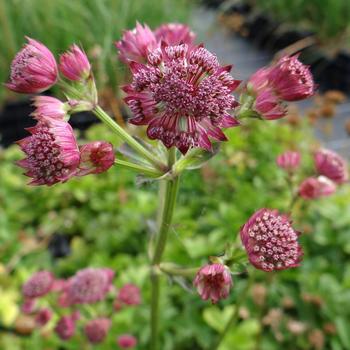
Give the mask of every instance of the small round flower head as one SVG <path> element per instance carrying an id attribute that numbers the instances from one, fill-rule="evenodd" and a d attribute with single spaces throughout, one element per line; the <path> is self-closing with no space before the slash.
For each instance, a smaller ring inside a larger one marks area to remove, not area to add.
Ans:
<path id="1" fill-rule="evenodd" d="M 91 74 L 91 66 L 87 57 L 84 51 L 76 45 L 74 43 L 70 48 L 70 50 L 64 53 L 60 57 L 60 62 L 59 66 L 60 70 L 64 76 L 70 80 L 74 81 L 85 80 L 89 78 Z"/>
<path id="2" fill-rule="evenodd" d="M 133 74 L 133 83 L 123 88 L 127 94 L 126 101 L 134 115 L 130 123 L 137 125 L 148 125 L 147 134 L 149 138 L 161 140 L 167 148 L 175 146 L 184 154 L 192 147 L 198 147 L 211 150 L 212 146 L 209 138 L 219 141 L 227 140 L 221 129 L 238 125 L 238 121 L 228 113 L 238 105 L 231 93 L 238 86 L 239 81 L 233 79 L 229 73 L 231 66 L 221 67 L 216 57 L 203 47 L 199 46 L 189 48 L 186 44 L 175 46 L 164 46 L 149 53 L 146 64 L 131 62 L 130 67 Z"/>
<path id="3" fill-rule="evenodd" d="M 293 172 L 294 171 L 299 167 L 300 163 L 301 156 L 299 152 L 293 151 L 286 151 L 278 156 L 276 160 L 277 165 L 281 168 L 289 172 Z"/>
<path id="4" fill-rule="evenodd" d="M 27 37 L 28 43 L 17 54 L 12 62 L 11 66 L 10 81 L 5 85 L 11 90 L 21 93 L 39 93 L 48 89 L 56 83 L 58 77 L 57 66 L 54 56 L 48 48 L 41 43 L 31 38 Z"/>
<path id="5" fill-rule="evenodd" d="M 39 311 L 36 315 L 35 318 L 36 323 L 40 326 L 45 326 L 51 319 L 53 314 L 51 310 L 47 308 L 44 308 L 40 310 Z"/>
<path id="6" fill-rule="evenodd" d="M 109 290 L 111 285 L 111 281 L 110 277 L 108 273 L 105 269 L 91 268 L 87 268 L 77 272 L 75 276 L 73 276 L 68 284 L 66 291 L 68 300 L 73 304 L 93 303 L 104 299 Z"/>
<path id="7" fill-rule="evenodd" d="M 280 59 L 276 65 L 272 66 L 269 75 L 270 84 L 273 86 L 276 92 L 282 100 L 289 101 L 298 101 L 312 96 L 315 90 L 315 86 L 312 75 L 308 66 L 306 66 L 298 60 L 298 54 L 293 56 L 285 56 Z"/>
<path id="8" fill-rule="evenodd" d="M 110 319 L 106 318 L 98 318 L 90 321 L 85 325 L 84 332 L 90 343 L 97 344 L 97 343 L 101 343 L 106 337 L 108 333 L 111 323 Z"/>
<path id="9" fill-rule="evenodd" d="M 131 284 L 125 284 L 119 291 L 117 298 L 117 300 L 124 304 L 129 305 L 139 305 L 141 302 L 141 297 L 139 288 L 135 285 L 130 283 Z"/>
<path id="10" fill-rule="evenodd" d="M 244 226 L 242 226 L 240 233 L 241 239 L 247 252 L 250 263 L 258 269 L 266 271 L 282 270 L 299 266 L 302 255 L 302 251 L 299 245 L 298 240 L 299 233 L 292 228 L 290 220 L 287 216 L 279 214 L 277 210 L 272 210 L 263 208 L 254 213 Z"/>
<path id="11" fill-rule="evenodd" d="M 106 171 L 114 164 L 115 160 L 115 156 L 112 144 L 104 141 L 95 141 L 84 145 L 80 149 L 80 160 L 78 176 L 82 176 L 90 174 L 98 174 Z"/>
<path id="12" fill-rule="evenodd" d="M 148 51 L 156 48 L 158 44 L 154 34 L 150 28 L 146 25 L 142 26 L 141 24 L 137 22 L 136 27 L 132 30 L 125 31 L 121 40 L 115 43 L 116 48 L 119 50 L 119 57 L 122 61 L 126 63 L 130 61 L 143 62 L 147 59 Z"/>
<path id="13" fill-rule="evenodd" d="M 157 28 L 154 32 L 156 38 L 159 43 L 163 41 L 168 45 L 172 46 L 181 44 L 194 45 L 195 35 L 188 26 L 180 23 L 167 23 L 169 24 L 164 24 Z"/>
<path id="14" fill-rule="evenodd" d="M 23 296 L 27 298 L 35 298 L 43 296 L 50 292 L 54 281 L 54 277 L 51 272 L 47 271 L 39 271 L 29 278 L 23 286 L 22 289 Z"/>
<path id="15" fill-rule="evenodd" d="M 50 118 L 46 118 L 39 121 L 34 127 L 27 129 L 31 135 L 17 142 L 20 146 L 22 150 L 28 157 L 16 163 L 27 171 L 25 175 L 32 178 L 31 185 L 52 185 L 59 182 L 64 182 L 75 175 L 79 163 L 80 157 L 79 151 L 73 131 L 70 125 L 66 122 L 61 120 Z"/>
<path id="16" fill-rule="evenodd" d="M 333 181 L 328 178 L 324 176 L 316 177 L 310 177 L 304 180 L 299 187 L 299 194 L 302 198 L 307 199 L 316 199 L 322 197 L 328 196 L 332 194 L 336 191 L 337 186 Z"/>
<path id="17" fill-rule="evenodd" d="M 59 338 L 63 340 L 67 340 L 71 338 L 74 335 L 75 331 L 75 323 L 71 316 L 67 315 L 68 316 L 62 316 L 57 323 L 55 329 L 54 329 Z"/>
<path id="18" fill-rule="evenodd" d="M 197 273 L 193 283 L 202 299 L 205 300 L 211 299 L 212 303 L 216 303 L 220 300 L 228 297 L 230 290 L 232 286 L 232 280 L 230 272 L 228 268 L 222 264 L 216 263 L 203 266 Z"/>
<path id="19" fill-rule="evenodd" d="M 133 335 L 127 334 L 123 334 L 117 338 L 117 344 L 120 348 L 125 349 L 129 349 L 134 348 L 137 344 L 137 340 Z"/>
<path id="20" fill-rule="evenodd" d="M 288 111 L 283 103 L 277 96 L 271 88 L 267 88 L 262 90 L 257 94 L 255 102 L 253 107 L 256 112 L 264 119 L 268 120 L 272 120 L 279 119 L 285 116 Z"/>
<path id="21" fill-rule="evenodd" d="M 33 104 L 36 108 L 32 115 L 37 120 L 48 118 L 63 120 L 67 113 L 68 109 L 69 109 L 67 105 L 58 99 L 50 96 L 45 96 L 41 95 L 33 98 Z"/>
<path id="22" fill-rule="evenodd" d="M 335 182 L 339 184 L 346 182 L 349 178 L 348 167 L 347 162 L 341 156 L 334 152 L 330 150 L 325 149 L 321 149 L 316 152 L 314 156 L 315 166 L 319 174 L 327 177 Z"/>
<path id="23" fill-rule="evenodd" d="M 21 309 L 22 313 L 26 314 L 30 314 L 34 312 L 36 304 L 36 299 L 30 298 L 25 298 L 25 299 L 22 305 L 21 304 Z"/>

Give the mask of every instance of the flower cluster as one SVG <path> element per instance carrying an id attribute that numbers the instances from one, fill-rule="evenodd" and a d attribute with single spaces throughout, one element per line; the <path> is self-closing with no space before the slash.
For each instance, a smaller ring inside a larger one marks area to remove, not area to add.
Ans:
<path id="1" fill-rule="evenodd" d="M 17 142 L 27 157 L 16 164 L 25 169 L 25 174 L 33 180 L 29 184 L 36 185 L 52 185 L 60 182 L 64 182 L 74 176 L 80 176 L 100 173 L 109 169 L 114 163 L 114 154 L 112 146 L 108 143 L 103 141 L 94 142 L 83 146 L 79 149 L 73 130 L 67 121 L 69 114 L 91 108 L 89 101 L 78 101 L 70 98 L 66 103 L 50 96 L 37 96 L 33 98 L 35 110 L 31 115 L 38 121 L 34 127 L 28 129 L 31 135 Z M 56 83 L 59 78 L 57 64 L 53 55 L 47 47 L 33 39 L 28 38 L 28 43 L 16 56 L 12 63 L 10 81 L 7 85 L 9 89 L 22 93 L 37 93 L 46 90 Z M 75 81 L 80 81 L 83 87 L 88 86 L 88 82 L 91 77 L 91 66 L 84 52 L 78 46 L 73 45 L 70 50 L 62 55 L 60 60 L 59 69 L 66 78 Z"/>
<path id="2" fill-rule="evenodd" d="M 28 314 L 32 314 L 38 327 L 43 327 L 50 322 L 53 318 L 55 308 L 61 309 L 60 314 L 64 313 L 57 321 L 55 325 L 54 330 L 58 337 L 63 340 L 68 340 L 74 336 L 79 328 L 91 344 L 97 344 L 103 342 L 108 335 L 112 322 L 111 318 L 104 315 L 97 316 L 92 319 L 90 315 L 86 315 L 84 305 L 93 305 L 99 302 L 108 302 L 110 296 L 114 297 L 114 303 L 119 302 L 125 306 L 136 305 L 140 304 L 141 297 L 139 288 L 135 285 L 130 283 L 123 286 L 118 292 L 113 285 L 114 273 L 111 269 L 105 268 L 87 268 L 79 271 L 73 276 L 67 279 L 56 279 L 52 273 L 48 271 L 41 271 L 36 273 L 25 282 L 22 289 L 24 300 L 22 307 L 22 312 Z M 137 340 L 134 336 L 127 334 L 121 334 L 116 340 L 117 344 L 122 348 L 131 348 L 137 345 Z M 46 307 L 40 307 L 40 298 L 43 298 L 49 294 L 51 295 L 50 300 L 52 305 L 52 300 L 56 300 L 57 304 L 51 306 L 51 308 Z"/>
<path id="3" fill-rule="evenodd" d="M 269 120 L 278 119 L 284 117 L 287 111 L 284 101 L 297 101 L 305 99 L 313 95 L 315 90 L 315 86 L 312 75 L 308 67 L 301 63 L 298 59 L 298 55 L 293 56 L 284 56 L 274 65 L 260 69 L 250 78 L 247 84 L 247 93 L 254 97 L 253 109 L 261 118 Z"/>

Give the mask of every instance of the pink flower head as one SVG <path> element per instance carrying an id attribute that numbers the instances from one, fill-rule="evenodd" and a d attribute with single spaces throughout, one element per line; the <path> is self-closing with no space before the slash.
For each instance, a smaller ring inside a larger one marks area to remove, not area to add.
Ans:
<path id="1" fill-rule="evenodd" d="M 281 168 L 289 172 L 293 172 L 295 170 L 299 167 L 300 163 L 301 156 L 299 152 L 293 151 L 286 151 L 278 156 L 276 160 L 277 165 Z"/>
<path id="2" fill-rule="evenodd" d="M 25 314 L 32 314 L 35 309 L 36 303 L 36 299 L 30 298 L 25 298 L 25 299 L 22 305 L 21 306 L 21 311 Z"/>
<path id="3" fill-rule="evenodd" d="M 167 45 L 172 46 L 181 44 L 194 45 L 195 35 L 188 26 L 180 23 L 167 23 L 169 24 L 164 24 L 157 28 L 154 32 L 156 38 L 159 43 L 162 41 L 166 42 Z"/>
<path id="4" fill-rule="evenodd" d="M 48 89 L 56 83 L 58 77 L 57 66 L 54 56 L 48 48 L 41 43 L 26 36 L 28 42 L 17 54 L 12 62 L 11 67 L 10 80 L 6 85 L 10 90 L 21 93 L 39 93 Z"/>
<path id="5" fill-rule="evenodd" d="M 142 64 L 131 62 L 130 66 L 133 74 L 133 83 L 123 88 L 127 95 L 125 100 L 135 116 L 129 122 L 136 125 L 148 125 L 147 132 L 149 138 L 161 140 L 168 149 L 175 145 L 184 155 L 190 147 L 198 147 L 211 150 L 212 146 L 209 137 L 218 141 L 228 140 L 221 129 L 239 125 L 238 121 L 228 113 L 236 107 L 237 103 L 231 93 L 238 86 L 239 81 L 233 79 L 229 73 L 231 66 L 221 67 L 216 57 L 204 48 L 200 46 L 189 48 L 186 44 L 175 46 L 164 46 L 151 52 L 148 56 L 148 64 Z"/>
<path id="6" fill-rule="evenodd" d="M 336 190 L 337 186 L 333 181 L 328 178 L 324 176 L 320 176 L 318 177 L 310 177 L 304 180 L 301 184 L 299 188 L 299 194 L 302 198 L 307 199 L 315 199 L 333 194 Z"/>
<path id="7" fill-rule="evenodd" d="M 67 298 L 70 302 L 70 304 L 75 304 L 92 303 L 103 300 L 108 292 L 111 285 L 111 281 L 109 273 L 105 269 L 91 268 L 87 268 L 77 272 L 75 276 L 73 276 L 68 284 L 66 291 L 67 295 Z"/>
<path id="8" fill-rule="evenodd" d="M 271 84 L 280 98 L 286 101 L 297 101 L 313 96 L 315 89 L 315 85 L 309 67 L 301 63 L 298 59 L 298 54 L 293 56 L 285 56 L 280 59 L 276 65 L 272 66 L 269 75 L 269 79 Z"/>
<path id="9" fill-rule="evenodd" d="M 257 94 L 254 106 L 254 110 L 263 118 L 267 120 L 272 120 L 279 119 L 285 116 L 287 112 L 286 108 L 282 102 L 275 94 L 272 89 L 266 88 Z"/>
<path id="10" fill-rule="evenodd" d="M 90 343 L 97 344 L 97 343 L 101 343 L 106 337 L 108 332 L 111 325 L 111 323 L 110 319 L 106 318 L 98 318 L 90 321 L 85 325 L 84 332 Z"/>
<path id="11" fill-rule="evenodd" d="M 106 171 L 113 165 L 115 160 L 115 156 L 112 144 L 104 141 L 95 141 L 84 145 L 80 149 L 80 160 L 78 176 L 82 176 L 90 174 L 98 174 Z"/>
<path id="12" fill-rule="evenodd" d="M 35 298 L 43 296 L 50 292 L 54 281 L 54 277 L 52 273 L 48 271 L 39 271 L 30 277 L 25 283 L 22 288 L 22 292 L 24 297 L 29 298 Z"/>
<path id="13" fill-rule="evenodd" d="M 69 339 L 74 335 L 75 331 L 75 322 L 70 315 L 66 316 L 62 316 L 57 323 L 55 329 L 56 334 L 58 335 L 60 339 L 64 340 L 68 340 Z"/>
<path id="14" fill-rule="evenodd" d="M 131 284 L 125 284 L 119 291 L 118 295 L 117 300 L 124 304 L 129 305 L 138 305 L 141 303 L 141 299 L 140 290 L 136 285 L 129 283 Z"/>
<path id="15" fill-rule="evenodd" d="M 314 158 L 316 168 L 319 174 L 325 176 L 339 184 L 346 182 L 349 178 L 347 162 L 341 156 L 334 152 L 330 150 L 324 149 L 320 149 L 315 153 Z"/>
<path id="16" fill-rule="evenodd" d="M 75 44 L 70 47 L 70 50 L 64 53 L 60 57 L 60 62 L 59 67 L 64 76 L 70 80 L 74 81 L 85 80 L 89 78 L 91 74 L 91 66 L 89 61 L 84 51 Z"/>
<path id="17" fill-rule="evenodd" d="M 302 251 L 299 245 L 298 240 L 299 233 L 292 228 L 290 220 L 287 216 L 279 214 L 277 210 L 272 210 L 263 208 L 254 213 L 244 226 L 242 226 L 240 233 L 242 242 L 247 252 L 250 263 L 258 269 L 266 271 L 282 270 L 299 266 L 302 255 Z"/>
<path id="18" fill-rule="evenodd" d="M 116 48 L 119 50 L 119 57 L 122 61 L 126 63 L 130 61 L 143 62 L 147 59 L 148 51 L 154 49 L 158 46 L 157 41 L 154 34 L 150 28 L 146 25 L 142 26 L 141 24 L 137 22 L 136 27 L 132 30 L 125 31 L 121 40 L 115 43 Z"/>
<path id="19" fill-rule="evenodd" d="M 55 279 L 51 290 L 53 292 L 61 292 L 65 289 L 67 282 L 66 280 L 62 279 Z"/>
<path id="20" fill-rule="evenodd" d="M 249 90 L 256 94 L 259 92 L 263 91 L 269 84 L 269 78 L 270 68 L 265 67 L 260 69 L 252 75 L 249 79 L 247 84 L 248 90 Z"/>
<path id="21" fill-rule="evenodd" d="M 26 129 L 31 133 L 31 135 L 17 142 L 23 151 L 28 157 L 16 163 L 27 171 L 25 175 L 32 178 L 31 185 L 52 185 L 59 182 L 64 182 L 75 175 L 79 163 L 80 157 L 79 151 L 73 131 L 70 125 L 66 122 L 61 120 L 50 118 L 44 120 L 40 120 L 34 127 Z"/>
<path id="22" fill-rule="evenodd" d="M 48 118 L 63 120 L 66 115 L 68 110 L 67 105 L 58 99 L 50 96 L 45 96 L 41 95 L 33 98 L 33 104 L 36 108 L 32 114 L 37 120 Z"/>
<path id="23" fill-rule="evenodd" d="M 53 314 L 51 310 L 47 308 L 42 308 L 44 309 L 39 310 L 35 318 L 36 323 L 40 326 L 45 326 L 51 319 Z"/>
<path id="24" fill-rule="evenodd" d="M 224 299 L 228 297 L 230 290 L 232 286 L 232 280 L 230 272 L 228 268 L 222 264 L 216 263 L 203 266 L 197 273 L 193 283 L 197 289 L 198 292 L 203 300 L 211 299 L 212 303 L 217 303 L 220 299 Z"/>
<path id="25" fill-rule="evenodd" d="M 128 349 L 133 348 L 137 345 L 137 340 L 133 335 L 127 334 L 122 334 L 124 335 L 119 336 L 117 340 L 117 344 L 120 348 L 124 349 Z"/>

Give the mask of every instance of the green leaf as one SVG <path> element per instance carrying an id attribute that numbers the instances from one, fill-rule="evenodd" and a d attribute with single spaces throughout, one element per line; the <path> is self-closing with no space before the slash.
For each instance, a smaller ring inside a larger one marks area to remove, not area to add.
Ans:
<path id="1" fill-rule="evenodd" d="M 234 311 L 235 307 L 234 305 L 230 305 L 225 307 L 225 308 L 221 310 L 216 306 L 212 306 L 203 310 L 203 317 L 206 323 L 211 327 L 217 331 L 221 333 L 224 329 L 231 316 Z"/>

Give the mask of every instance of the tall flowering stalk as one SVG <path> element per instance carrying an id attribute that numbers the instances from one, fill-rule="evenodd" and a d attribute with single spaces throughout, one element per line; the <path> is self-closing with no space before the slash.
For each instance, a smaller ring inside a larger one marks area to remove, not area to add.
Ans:
<path id="1" fill-rule="evenodd" d="M 241 238 L 247 257 L 240 248 L 217 257 L 212 256 L 204 266 L 188 268 L 162 261 L 172 223 L 182 173 L 187 169 L 200 167 L 214 155 L 219 143 L 227 140 L 224 129 L 239 126 L 246 117 L 267 120 L 281 119 L 286 113 L 286 102 L 311 97 L 315 89 L 310 70 L 300 62 L 297 56 L 283 58 L 274 65 L 259 70 L 244 84 L 238 99 L 233 94 L 240 83 L 230 73 L 232 65 L 222 66 L 217 57 L 203 46 L 195 44 L 195 36 L 188 26 L 175 23 L 163 25 L 153 31 L 148 26 L 137 23 L 136 29 L 125 32 L 121 40 L 116 43 L 120 59 L 130 68 L 131 82 L 122 88 L 125 93 L 125 101 L 132 113 L 130 123 L 139 126 L 146 126 L 148 139 L 159 141 L 159 146 L 145 142 L 141 143 L 114 121 L 99 105 L 92 67 L 83 49 L 74 44 L 62 55 L 58 66 L 51 51 L 42 44 L 32 39 L 16 56 L 11 67 L 10 79 L 7 85 L 12 90 L 24 93 L 38 93 L 58 82 L 68 100 L 61 101 L 53 97 L 37 95 L 34 99 L 36 126 L 28 130 L 32 134 L 18 142 L 26 157 L 18 162 L 34 185 L 52 185 L 72 178 L 112 171 L 114 166 L 127 168 L 159 183 L 160 198 L 158 218 L 158 232 L 150 241 L 150 280 L 151 284 L 150 317 L 151 332 L 150 349 L 155 350 L 161 349 L 159 331 L 159 313 L 160 279 L 163 274 L 194 278 L 193 284 L 201 298 L 216 303 L 228 297 L 235 286 L 231 275 L 233 263 L 239 261 L 267 272 L 295 267 L 300 264 L 302 253 L 298 240 L 299 233 L 292 227 L 289 215 L 280 213 L 275 209 L 259 209 L 241 228 Z M 60 307 L 70 307 L 100 302 L 113 290 L 112 281 L 114 274 L 110 269 L 87 268 L 65 281 L 54 281 L 50 272 L 39 272 L 22 287 L 25 298 L 24 310 L 31 312 L 35 307 L 34 299 L 51 292 L 59 293 L 58 303 Z M 79 146 L 69 122 L 78 111 L 91 111 L 122 140 L 129 146 L 128 151 L 115 150 L 111 144 L 102 140 Z M 315 155 L 316 168 L 320 175 L 327 176 L 338 184 L 348 181 L 346 163 L 333 154 L 322 151 Z M 110 319 L 102 315 L 91 320 L 84 327 L 84 332 L 90 344 L 99 343 L 104 340 L 111 325 Z M 127 305 L 138 305 L 141 301 L 138 288 L 131 283 L 121 289 L 114 302 L 114 310 L 118 311 Z M 66 340 L 73 336 L 80 316 L 74 313 L 60 317 L 55 329 L 60 338 Z M 291 175 L 299 167 L 300 154 L 290 152 L 278 157 L 277 164 Z M 132 335 L 123 335 L 116 340 L 121 348 L 133 348 L 137 342 Z M 236 311 L 230 319 L 217 343 L 217 348 L 237 317 Z M 45 324 L 51 317 L 50 311 L 44 310 L 37 315 L 38 323 Z M 310 183 L 301 185 L 300 196 L 310 197 Z M 329 194 L 331 186 L 323 187 L 316 193 Z"/>

